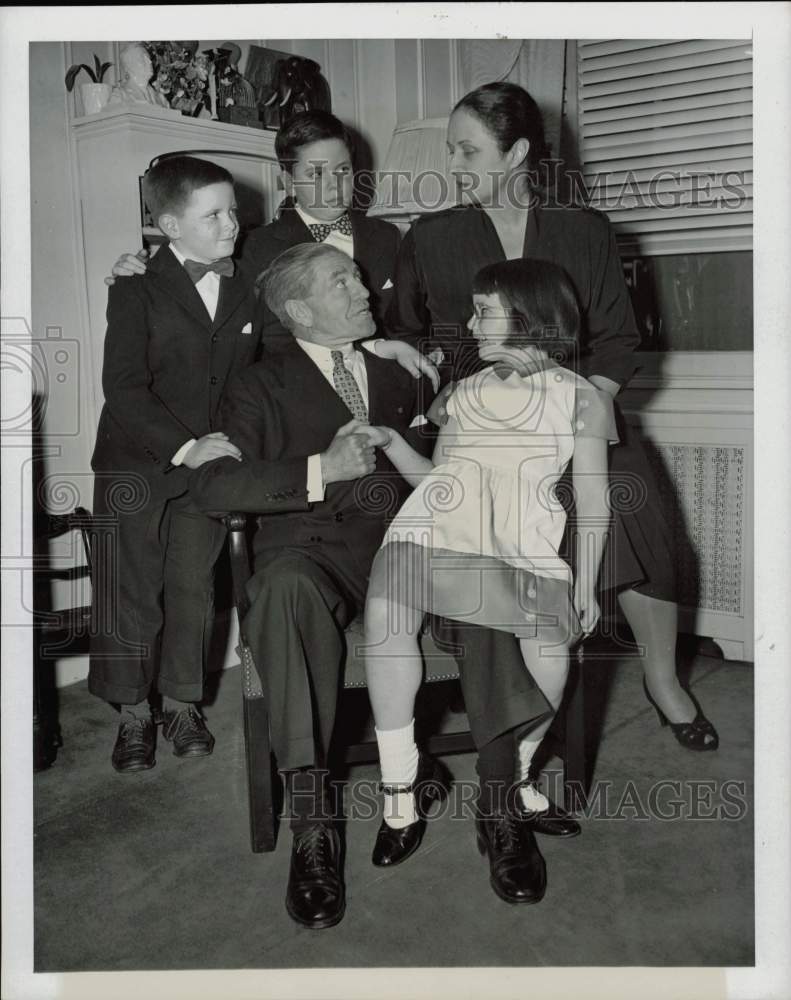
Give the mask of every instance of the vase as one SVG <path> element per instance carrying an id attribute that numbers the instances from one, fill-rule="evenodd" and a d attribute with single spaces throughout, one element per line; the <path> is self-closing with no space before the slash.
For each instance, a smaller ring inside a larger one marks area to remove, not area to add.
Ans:
<path id="1" fill-rule="evenodd" d="M 81 95 L 83 106 L 84 114 L 89 115 L 99 113 L 107 104 L 111 94 L 111 89 L 108 84 L 100 83 L 81 84 Z"/>

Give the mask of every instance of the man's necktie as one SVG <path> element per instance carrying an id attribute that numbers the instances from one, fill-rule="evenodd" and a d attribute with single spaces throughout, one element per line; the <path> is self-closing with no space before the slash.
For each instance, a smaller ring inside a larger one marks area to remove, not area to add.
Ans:
<path id="1" fill-rule="evenodd" d="M 337 393 L 357 420 L 368 423 L 368 414 L 366 405 L 358 385 L 353 375 L 345 366 L 343 351 L 333 350 L 330 355 L 333 362 L 333 383 Z"/>
<path id="2" fill-rule="evenodd" d="M 347 236 L 352 238 L 352 226 L 350 217 L 348 211 L 338 219 L 331 223 L 311 224 L 308 226 L 315 241 L 322 242 L 327 239 L 332 231 L 338 231 Z"/>
<path id="3" fill-rule="evenodd" d="M 221 276 L 231 277 L 234 273 L 234 263 L 231 257 L 227 257 L 207 264 L 188 259 L 184 261 L 184 267 L 194 284 L 197 284 L 208 272 L 212 271 Z"/>

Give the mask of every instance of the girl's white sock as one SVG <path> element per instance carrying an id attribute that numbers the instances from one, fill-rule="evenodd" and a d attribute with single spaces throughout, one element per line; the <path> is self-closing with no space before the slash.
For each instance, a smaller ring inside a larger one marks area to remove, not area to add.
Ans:
<path id="1" fill-rule="evenodd" d="M 393 730 L 375 730 L 379 752 L 382 781 L 383 785 L 408 787 L 413 784 L 417 776 L 419 754 L 414 739 L 414 718 L 406 727 Z M 395 829 L 401 829 L 415 822 L 418 818 L 415 806 L 415 797 L 413 792 L 398 791 L 394 794 L 384 793 L 384 819 L 388 826 Z"/>

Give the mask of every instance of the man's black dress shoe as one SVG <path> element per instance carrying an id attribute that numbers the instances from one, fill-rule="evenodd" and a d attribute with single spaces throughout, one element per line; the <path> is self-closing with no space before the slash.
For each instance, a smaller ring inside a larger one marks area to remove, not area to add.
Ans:
<path id="1" fill-rule="evenodd" d="M 440 762 L 426 754 L 420 754 L 417 776 L 413 784 L 404 788 L 397 786 L 382 786 L 382 790 L 391 794 L 397 791 L 414 792 L 418 820 L 401 829 L 393 829 L 383 819 L 380 826 L 372 853 L 372 864 L 378 867 L 391 867 L 402 862 L 415 852 L 420 845 L 425 828 L 425 817 L 433 802 L 443 800 L 447 794 L 449 786 L 449 776 Z"/>
<path id="2" fill-rule="evenodd" d="M 312 825 L 306 832 L 294 835 L 286 900 L 286 909 L 292 919 L 304 926 L 313 929 L 321 929 L 333 926 L 341 920 L 345 911 L 345 891 L 340 871 L 341 853 L 340 837 L 336 829 L 324 823 Z"/>
<path id="3" fill-rule="evenodd" d="M 204 719 L 193 704 L 187 704 L 184 709 L 177 712 L 170 710 L 164 711 L 163 722 L 163 735 L 166 740 L 173 743 L 173 754 L 178 757 L 194 757 L 211 755 L 215 741 L 213 736 L 207 729 Z"/>
<path id="4" fill-rule="evenodd" d="M 479 813 L 475 819 L 478 848 L 482 854 L 488 854 L 490 869 L 490 883 L 495 893 L 503 900 L 510 903 L 537 903 L 543 898 L 546 888 L 546 866 L 529 825 L 518 812 L 504 811 L 485 817 Z"/>
<path id="5" fill-rule="evenodd" d="M 120 724 L 111 759 L 112 765 L 116 771 L 123 772 L 149 769 L 155 767 L 155 752 L 156 728 L 150 718 L 134 718 L 130 717 Z"/>
<path id="6" fill-rule="evenodd" d="M 581 831 L 580 824 L 565 811 L 550 800 L 548 809 L 540 811 L 532 810 L 521 804 L 521 795 L 520 804 L 521 811 L 533 832 L 545 835 L 570 838 L 579 835 Z M 531 787 L 538 790 L 536 781 L 529 779 L 520 783 L 518 790 L 522 787 Z"/>

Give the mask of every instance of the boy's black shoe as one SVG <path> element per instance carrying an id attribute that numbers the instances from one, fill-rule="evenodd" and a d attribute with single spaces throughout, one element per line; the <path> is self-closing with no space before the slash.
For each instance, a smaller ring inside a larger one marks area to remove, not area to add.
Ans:
<path id="1" fill-rule="evenodd" d="M 153 768 L 155 763 L 156 728 L 151 718 L 142 718 L 128 717 L 120 724 L 111 759 L 113 768 L 118 772 L 135 771 Z"/>
<path id="2" fill-rule="evenodd" d="M 341 920 L 345 911 L 345 891 L 341 871 L 341 843 L 337 830 L 325 823 L 316 823 L 303 832 L 294 834 L 286 899 L 286 910 L 297 923 L 312 929 L 321 929 L 333 926 Z"/>
<path id="3" fill-rule="evenodd" d="M 206 756 L 212 753 L 215 741 L 212 735 L 207 728 L 203 718 L 194 705 L 190 703 L 178 712 L 171 710 L 165 710 L 163 718 L 163 735 L 166 740 L 173 743 L 173 754 L 178 757 L 191 757 Z"/>

